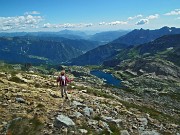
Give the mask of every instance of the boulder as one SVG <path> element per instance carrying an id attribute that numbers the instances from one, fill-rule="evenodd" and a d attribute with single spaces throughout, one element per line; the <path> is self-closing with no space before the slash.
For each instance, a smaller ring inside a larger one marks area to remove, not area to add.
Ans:
<path id="1" fill-rule="evenodd" d="M 154 131 L 143 131 L 139 134 L 142 135 L 161 135 L 159 133 L 153 130 Z"/>
<path id="2" fill-rule="evenodd" d="M 148 124 L 148 120 L 145 118 L 137 118 L 137 119 L 142 126 L 146 126 Z"/>
<path id="3" fill-rule="evenodd" d="M 20 103 L 25 103 L 25 100 L 22 98 L 15 98 L 16 101 Z"/>
<path id="4" fill-rule="evenodd" d="M 105 122 L 118 124 L 119 123 L 123 121 L 120 119 L 114 119 L 111 117 L 102 116 L 102 118 Z"/>
<path id="5" fill-rule="evenodd" d="M 91 108 L 86 107 L 83 109 L 84 115 L 89 117 L 93 115 L 93 109 Z"/>
<path id="6" fill-rule="evenodd" d="M 126 130 L 122 130 L 121 133 L 121 135 L 130 135 L 128 131 Z"/>
<path id="7" fill-rule="evenodd" d="M 75 125 L 75 123 L 68 117 L 64 115 L 58 115 L 55 119 L 55 126 L 58 127 L 63 127 L 61 126 L 70 127 L 74 127 Z"/>
<path id="8" fill-rule="evenodd" d="M 92 126 L 93 125 L 97 125 L 99 123 L 97 122 L 99 121 L 95 120 L 90 119 L 89 121 L 88 119 L 88 125 Z"/>

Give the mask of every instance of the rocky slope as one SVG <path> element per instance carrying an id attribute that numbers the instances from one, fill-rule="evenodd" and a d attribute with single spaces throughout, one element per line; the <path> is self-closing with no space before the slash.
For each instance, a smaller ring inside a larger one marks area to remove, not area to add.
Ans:
<path id="1" fill-rule="evenodd" d="M 24 134 L 35 135 L 47 135 L 70 134 L 101 134 L 142 135 L 150 134 L 157 135 L 166 134 L 177 135 L 180 131 L 179 115 L 178 108 L 169 109 L 164 107 L 158 101 L 155 105 L 149 96 L 146 100 L 138 96 L 116 88 L 105 87 L 101 81 L 89 74 L 89 69 L 73 66 L 75 67 L 68 67 L 68 76 L 74 78 L 74 82 L 70 84 L 68 93 L 69 99 L 67 100 L 60 97 L 59 89 L 56 85 L 55 81 L 58 74 L 54 72 L 54 75 L 45 75 L 34 72 L 14 71 L 9 71 L 1 67 L 0 76 L 0 130 L 1 134 L 16 135 Z"/>

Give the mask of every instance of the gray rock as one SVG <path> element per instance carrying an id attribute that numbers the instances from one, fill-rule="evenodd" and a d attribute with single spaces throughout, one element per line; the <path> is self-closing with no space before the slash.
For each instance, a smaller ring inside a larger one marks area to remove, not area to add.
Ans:
<path id="1" fill-rule="evenodd" d="M 159 133 L 153 130 L 154 131 L 143 131 L 139 134 L 142 135 L 161 135 Z"/>
<path id="2" fill-rule="evenodd" d="M 83 129 L 79 129 L 80 133 L 85 134 L 89 133 L 88 132 L 87 130 Z"/>
<path id="3" fill-rule="evenodd" d="M 86 107 L 86 105 L 76 101 L 73 101 L 72 104 L 74 107 Z"/>
<path id="4" fill-rule="evenodd" d="M 88 119 L 88 125 L 97 125 L 99 123 L 97 122 L 99 121 L 95 120 L 90 119 L 89 121 Z"/>
<path id="5" fill-rule="evenodd" d="M 138 130 L 141 132 L 145 130 L 145 128 L 142 124 L 139 128 L 138 126 Z"/>
<path id="6" fill-rule="evenodd" d="M 121 133 L 121 135 L 129 135 L 129 132 L 126 130 L 122 130 Z"/>
<path id="7" fill-rule="evenodd" d="M 123 121 L 120 119 L 114 119 L 111 117 L 102 116 L 102 118 L 105 122 L 119 124 L 121 122 Z"/>
<path id="8" fill-rule="evenodd" d="M 73 115 L 74 116 L 77 118 L 82 117 L 80 116 L 84 116 L 79 112 L 74 112 Z"/>
<path id="9" fill-rule="evenodd" d="M 107 122 L 112 122 L 114 119 L 111 117 L 102 116 L 102 119 Z"/>
<path id="10" fill-rule="evenodd" d="M 67 127 L 74 127 L 75 125 L 75 123 L 68 117 L 64 115 L 58 115 L 55 120 L 55 126 L 58 127 L 66 126 Z"/>
<path id="11" fill-rule="evenodd" d="M 60 96 L 53 92 L 50 92 L 50 95 L 54 98 L 60 98 Z"/>
<path id="12" fill-rule="evenodd" d="M 140 123 L 142 126 L 146 126 L 148 124 L 148 120 L 145 118 L 137 118 L 137 119 Z"/>
<path id="13" fill-rule="evenodd" d="M 83 109 L 84 115 L 89 117 L 92 116 L 93 112 L 93 109 L 91 108 L 86 107 Z"/>
<path id="14" fill-rule="evenodd" d="M 15 98 L 16 101 L 20 103 L 25 103 L 25 100 L 22 98 Z"/>
<path id="15" fill-rule="evenodd" d="M 123 121 L 120 119 L 114 119 L 111 121 L 117 124 L 118 124 Z"/>

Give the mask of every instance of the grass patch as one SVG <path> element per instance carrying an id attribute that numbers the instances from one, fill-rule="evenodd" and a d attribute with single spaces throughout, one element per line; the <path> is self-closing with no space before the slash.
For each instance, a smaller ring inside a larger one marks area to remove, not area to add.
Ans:
<path id="1" fill-rule="evenodd" d="M 12 135 L 39 135 L 43 127 L 43 124 L 41 122 L 38 118 L 35 117 L 31 119 L 23 118 L 18 118 L 11 121 L 8 127 L 7 132 Z"/>
<path id="2" fill-rule="evenodd" d="M 15 76 L 14 76 L 10 78 L 10 82 L 11 81 L 18 83 L 26 83 L 24 81 Z"/>
<path id="3" fill-rule="evenodd" d="M 33 85 L 37 88 L 41 88 L 42 87 L 40 83 L 36 83 Z"/>
<path id="4" fill-rule="evenodd" d="M 117 126 L 117 125 L 111 123 L 110 125 L 109 123 L 109 127 L 112 132 L 111 135 L 120 135 L 120 130 Z M 106 129 L 105 129 L 99 134 L 104 135 L 110 134 L 108 130 Z"/>
<path id="5" fill-rule="evenodd" d="M 113 132 L 112 135 L 119 135 L 120 133 L 120 129 L 116 126 L 118 125 L 113 124 L 109 124 L 110 130 Z"/>
<path id="6" fill-rule="evenodd" d="M 95 130 L 87 125 L 86 123 L 81 123 L 83 124 L 79 127 L 78 128 L 80 129 L 84 129 L 88 131 L 88 135 L 89 134 L 93 135 L 95 132 Z"/>
<path id="7" fill-rule="evenodd" d="M 40 108 L 44 108 L 45 106 L 45 105 L 40 103 L 35 107 Z"/>
<path id="8" fill-rule="evenodd" d="M 178 93 L 159 93 L 159 96 L 168 96 L 172 99 L 175 100 L 180 101 L 180 94 Z"/>
<path id="9" fill-rule="evenodd" d="M 95 115 L 93 119 L 98 121 L 102 119 L 101 118 L 99 115 L 96 115 L 96 117 Z"/>

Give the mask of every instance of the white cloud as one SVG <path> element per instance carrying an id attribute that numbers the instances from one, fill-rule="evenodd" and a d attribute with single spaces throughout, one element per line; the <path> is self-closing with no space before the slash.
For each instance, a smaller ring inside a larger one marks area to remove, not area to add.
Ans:
<path id="1" fill-rule="evenodd" d="M 146 18 L 146 19 L 151 20 L 151 19 L 155 19 L 159 18 L 159 14 L 154 14 L 156 15 L 151 15 L 147 17 Z"/>
<path id="2" fill-rule="evenodd" d="M 54 26 L 52 24 L 48 23 L 47 23 L 43 25 L 43 28 L 52 28 Z"/>
<path id="3" fill-rule="evenodd" d="M 24 15 L 26 16 L 22 16 L 8 17 L 0 17 L 0 30 L 2 31 L 14 29 L 21 29 L 28 28 L 33 26 L 33 28 L 37 27 L 37 25 L 44 19 L 40 16 L 36 16 L 28 15 Z"/>
<path id="4" fill-rule="evenodd" d="M 75 28 L 77 25 L 76 24 L 66 23 L 58 26 L 61 26 L 59 27 L 68 28 Z"/>
<path id="5" fill-rule="evenodd" d="M 116 21 L 108 23 L 110 25 L 120 25 L 118 24 L 122 25 L 121 24 L 123 25 L 128 23 L 129 22 L 121 21 Z"/>
<path id="6" fill-rule="evenodd" d="M 7 31 L 12 29 L 12 27 L 10 26 L 2 26 L 4 27 L 0 27 L 0 31 Z"/>
<path id="7" fill-rule="evenodd" d="M 107 23 L 105 22 L 100 22 L 99 25 L 107 25 Z"/>
<path id="8" fill-rule="evenodd" d="M 136 21 L 136 25 L 142 25 L 147 24 L 151 21 L 149 20 L 158 19 L 159 18 L 159 14 L 154 14 L 156 15 L 150 15 L 147 17 L 143 19 L 140 19 L 137 23 Z"/>
<path id="9" fill-rule="evenodd" d="M 165 15 L 169 16 L 174 15 L 180 15 L 180 9 L 176 9 L 174 10 L 164 14 Z"/>
<path id="10" fill-rule="evenodd" d="M 148 24 L 149 23 L 149 19 L 143 19 L 139 20 L 136 24 L 137 25 L 141 25 Z"/>
<path id="11" fill-rule="evenodd" d="M 105 22 L 101 22 L 98 24 L 102 26 L 103 25 L 124 25 L 129 23 L 126 21 L 114 21 L 112 22 L 108 22 L 110 23 Z"/>
<path id="12" fill-rule="evenodd" d="M 128 20 L 133 20 L 138 18 L 142 18 L 143 17 L 140 13 L 139 15 L 137 15 L 133 17 L 128 17 Z"/>
<path id="13" fill-rule="evenodd" d="M 26 12 L 23 14 L 28 15 L 37 15 L 41 13 L 37 11 L 29 11 L 31 12 Z"/>
<path id="14" fill-rule="evenodd" d="M 91 27 L 94 25 L 92 23 L 84 24 L 85 23 L 73 24 L 69 23 L 61 24 L 53 24 L 47 23 L 43 25 L 42 28 L 76 28 L 87 27 Z"/>

